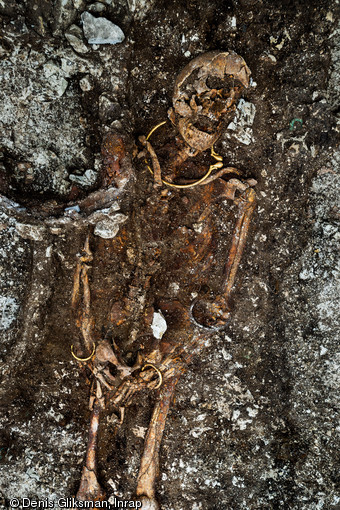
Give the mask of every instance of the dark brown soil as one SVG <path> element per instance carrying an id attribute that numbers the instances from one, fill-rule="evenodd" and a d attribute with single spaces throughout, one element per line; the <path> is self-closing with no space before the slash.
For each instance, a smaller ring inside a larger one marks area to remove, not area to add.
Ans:
<path id="1" fill-rule="evenodd" d="M 223 333 L 207 336 L 207 347 L 192 363 L 179 384 L 162 445 L 158 494 L 162 510 L 336 509 L 339 502 L 336 430 L 338 359 L 336 352 L 338 325 L 336 274 L 339 209 L 337 188 L 339 159 L 337 79 L 339 55 L 336 49 L 338 2 L 199 1 L 145 3 L 145 16 L 133 15 L 126 2 L 103 2 L 103 15 L 121 27 L 127 39 L 116 46 L 105 45 L 79 56 L 72 50 L 64 35 L 71 23 L 80 26 L 80 14 L 89 8 L 90 2 L 54 2 L 39 1 L 7 2 L 0 10 L 3 35 L 0 40 L 2 65 L 11 67 L 12 81 L 4 83 L 7 96 L 3 103 L 0 181 L 1 193 L 34 211 L 26 222 L 45 229 L 39 239 L 18 233 L 19 215 L 2 200 L 0 214 L 1 260 L 1 311 L 3 322 L 0 458 L 2 508 L 9 508 L 12 497 L 57 500 L 77 493 L 86 446 L 90 384 L 87 373 L 72 359 L 69 348 L 78 334 L 69 305 L 77 255 L 91 226 L 57 225 L 58 210 L 54 232 L 42 222 L 41 210 L 77 203 L 100 186 L 100 144 L 107 131 L 123 132 L 131 147 L 156 124 L 166 119 L 176 75 L 194 57 L 210 50 L 233 50 L 244 58 L 252 72 L 252 85 L 242 96 L 257 109 L 253 123 L 246 125 L 253 140 L 247 145 L 241 142 L 239 133 L 227 128 L 215 147 L 226 163 L 241 170 L 245 178 L 255 178 L 258 201 L 233 295 L 233 317 Z M 213 213 L 216 236 L 211 272 L 202 276 L 185 261 L 183 243 L 193 238 L 203 187 L 186 191 L 170 190 L 162 201 L 142 160 L 133 157 L 134 176 L 123 193 L 120 212 L 129 217 L 116 238 L 107 240 L 91 235 L 93 257 L 91 288 L 97 337 L 114 337 L 129 362 L 140 345 L 126 345 L 133 318 L 120 328 L 112 328 L 112 305 L 123 300 L 134 286 L 142 290 L 150 279 L 143 311 L 155 309 L 178 288 L 183 301 L 204 290 L 216 294 L 223 265 L 230 244 L 235 208 L 230 202 L 216 202 Z M 109 495 L 133 497 L 145 430 L 150 419 L 155 395 L 145 390 L 132 403 L 120 428 L 111 409 L 104 414 L 100 431 L 98 476 Z M 14 103 L 12 94 L 22 97 L 21 84 L 31 78 L 38 90 L 48 91 L 48 83 L 41 78 L 45 61 L 60 66 L 77 62 L 67 76 L 66 93 L 45 102 L 27 95 L 30 104 Z M 70 181 L 69 175 L 82 175 L 89 167 L 99 170 L 96 182 L 86 187 Z M 186 166 L 187 178 L 199 177 L 207 157 L 202 155 L 196 166 Z M 45 168 L 31 156 L 42 147 L 49 151 Z M 160 148 L 169 139 L 170 127 L 154 139 Z M 83 91 L 80 82 L 87 75 L 92 89 Z M 6 120 L 12 103 L 17 121 Z M 24 115 L 33 119 L 30 131 L 22 120 Z M 20 162 L 33 165 L 33 180 L 27 166 L 17 167 Z"/>

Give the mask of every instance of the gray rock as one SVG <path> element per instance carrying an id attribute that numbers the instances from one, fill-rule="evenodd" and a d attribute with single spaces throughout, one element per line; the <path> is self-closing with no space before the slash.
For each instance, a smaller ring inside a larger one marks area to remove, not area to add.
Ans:
<path id="1" fill-rule="evenodd" d="M 15 299 L 9 296 L 0 295 L 0 331 L 8 329 L 15 320 L 18 312 L 19 306 Z"/>
<path id="2" fill-rule="evenodd" d="M 97 2 L 93 4 L 92 4 L 88 7 L 89 11 L 96 13 L 101 13 L 105 10 L 106 6 L 103 3 Z"/>
<path id="3" fill-rule="evenodd" d="M 93 233 L 104 239 L 109 239 L 114 238 L 117 234 L 119 230 L 121 224 L 127 220 L 127 216 L 119 213 L 112 217 L 108 217 L 97 223 Z"/>
<path id="4" fill-rule="evenodd" d="M 83 92 L 87 92 L 91 90 L 93 87 L 90 77 L 87 75 L 79 81 L 79 85 L 81 89 Z"/>
<path id="5" fill-rule="evenodd" d="M 47 85 L 49 89 L 47 92 L 48 97 L 52 99 L 58 98 L 62 96 L 65 92 L 68 85 L 68 81 L 64 78 L 64 74 L 60 67 L 52 61 L 48 61 L 43 67 L 44 74 L 47 81 Z"/>
<path id="6" fill-rule="evenodd" d="M 118 202 L 114 202 L 111 206 L 111 207 L 98 210 L 94 212 L 88 216 L 88 222 L 91 224 L 95 224 L 102 220 L 106 219 L 115 215 L 114 213 L 116 213 L 120 208 Z"/>
<path id="7" fill-rule="evenodd" d="M 253 135 L 252 126 L 254 121 L 256 110 L 255 105 L 251 103 L 246 101 L 242 98 L 239 102 L 235 114 L 234 120 L 228 125 L 227 129 L 233 131 L 233 135 L 237 140 L 243 144 L 248 145 L 253 142 Z"/>
<path id="8" fill-rule="evenodd" d="M 53 27 L 55 35 L 59 34 L 74 21 L 77 15 L 77 11 L 73 0 L 57 0 L 54 4 L 54 16 Z"/>
<path id="9" fill-rule="evenodd" d="M 85 171 L 84 175 L 79 176 L 74 174 L 70 174 L 69 179 L 73 182 L 82 186 L 86 187 L 91 186 L 95 183 L 97 178 L 97 173 L 93 170 L 89 169 Z"/>
<path id="10" fill-rule="evenodd" d="M 65 34 L 65 36 L 68 41 L 74 50 L 79 53 L 86 53 L 88 52 L 88 48 L 86 46 L 82 41 L 75 36 L 71 34 Z"/>
<path id="11" fill-rule="evenodd" d="M 89 44 L 115 44 L 119 43 L 123 41 L 125 37 L 123 31 L 116 25 L 111 22 L 105 18 L 97 18 L 93 16 L 88 12 L 84 12 L 81 17 L 83 24 L 83 28 L 84 34 Z"/>
<path id="12" fill-rule="evenodd" d="M 155 1 L 153 0 L 128 0 L 127 2 L 130 11 L 133 15 L 135 19 L 140 20 L 144 19 L 148 13 L 152 8 L 154 5 Z"/>
<path id="13" fill-rule="evenodd" d="M 74 50 L 79 53 L 87 53 L 89 49 L 88 48 L 84 43 L 82 40 L 83 35 L 81 30 L 79 26 L 74 25 L 70 25 L 72 26 L 65 32 L 65 36 L 68 41 Z"/>
<path id="14" fill-rule="evenodd" d="M 17 223 L 16 226 L 17 231 L 22 238 L 37 241 L 42 241 L 44 238 L 45 230 L 44 226 L 40 225 L 34 225 L 19 223 Z"/>

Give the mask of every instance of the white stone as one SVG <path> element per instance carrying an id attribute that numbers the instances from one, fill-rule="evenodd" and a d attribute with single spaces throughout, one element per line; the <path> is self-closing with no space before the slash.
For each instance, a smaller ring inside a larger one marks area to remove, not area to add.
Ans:
<path id="1" fill-rule="evenodd" d="M 11 325 L 16 318 L 19 306 L 14 298 L 6 296 L 0 296 L 0 331 L 7 330 Z"/>
<path id="2" fill-rule="evenodd" d="M 255 116 L 256 110 L 256 108 L 254 104 L 246 101 L 244 99 L 240 99 L 237 109 L 242 113 L 242 120 L 245 125 L 250 126 L 253 124 Z"/>
<path id="3" fill-rule="evenodd" d="M 80 176 L 72 174 L 70 174 L 69 179 L 73 182 L 82 186 L 87 186 L 85 187 L 91 186 L 95 183 L 97 178 L 97 173 L 93 170 L 89 169 L 85 171 L 84 175 Z"/>
<path id="4" fill-rule="evenodd" d="M 256 409 L 254 409 L 247 407 L 247 411 L 249 416 L 251 417 L 255 417 L 258 413 L 258 410 Z"/>
<path id="5" fill-rule="evenodd" d="M 226 361 L 228 361 L 232 359 L 232 355 L 228 352 L 227 351 L 224 346 L 223 348 L 222 346 L 222 352 L 221 350 L 223 358 Z"/>
<path id="6" fill-rule="evenodd" d="M 16 225 L 16 229 L 20 236 L 25 239 L 28 239 L 36 241 L 42 241 L 44 238 L 45 233 L 46 235 L 46 229 L 42 226 L 38 225 L 34 225 L 18 223 Z"/>
<path id="7" fill-rule="evenodd" d="M 151 327 L 153 332 L 153 336 L 158 339 L 162 338 L 167 329 L 167 324 L 163 316 L 160 312 L 155 312 L 153 317 L 153 321 Z"/>
<path id="8" fill-rule="evenodd" d="M 84 76 L 79 82 L 80 87 L 82 91 L 86 92 L 91 90 L 93 87 L 91 82 L 88 76 Z"/>
<path id="9" fill-rule="evenodd" d="M 147 431 L 147 429 L 146 427 L 138 426 L 138 425 L 133 428 L 132 427 L 132 431 L 136 437 L 140 437 L 140 438 L 144 439 Z"/>
<path id="10" fill-rule="evenodd" d="M 197 438 L 203 434 L 204 434 L 208 431 L 213 429 L 210 427 L 204 427 L 200 426 L 198 427 L 194 427 L 194 428 L 190 430 L 189 434 L 195 438 Z"/>
<path id="11" fill-rule="evenodd" d="M 114 216 L 114 213 L 120 209 L 119 203 L 118 202 L 114 202 L 109 208 L 100 209 L 95 211 L 90 215 L 88 217 L 88 222 L 92 224 L 98 223 L 100 221 L 106 218 L 107 217 Z"/>
<path id="12" fill-rule="evenodd" d="M 179 284 L 175 282 L 172 282 L 169 286 L 170 291 L 174 294 L 176 295 L 178 292 L 180 288 Z"/>
<path id="13" fill-rule="evenodd" d="M 115 237 L 119 231 L 120 225 L 127 220 L 127 216 L 119 213 L 111 217 L 105 218 L 97 223 L 94 230 L 94 234 L 102 238 L 107 239 L 111 239 Z"/>
<path id="14" fill-rule="evenodd" d="M 241 99 L 238 105 L 236 110 L 236 114 L 232 122 L 228 125 L 227 129 L 233 132 L 233 136 L 240 142 L 246 145 L 248 145 L 253 142 L 253 133 L 251 127 L 254 121 L 256 110 L 256 108 L 254 104 Z"/>
<path id="15" fill-rule="evenodd" d="M 312 279 L 314 278 L 314 274 L 313 267 L 304 267 L 300 273 L 299 274 L 299 278 L 302 280 L 307 280 Z"/>
<path id="16" fill-rule="evenodd" d="M 46 91 L 48 96 L 52 98 L 59 97 L 63 95 L 67 88 L 68 84 L 67 80 L 64 78 L 64 74 L 61 68 L 60 68 L 55 64 L 51 61 L 48 61 L 43 67 L 43 71 L 46 78 L 47 79 L 46 84 L 50 90 Z"/>
<path id="17" fill-rule="evenodd" d="M 123 32 L 118 26 L 114 24 L 110 21 L 103 17 L 97 18 L 93 16 L 88 12 L 84 12 L 81 17 L 83 24 L 83 29 L 85 37 L 88 41 L 89 44 L 114 44 L 121 43 L 125 37 Z"/>
<path id="18" fill-rule="evenodd" d="M 79 10 L 80 10 L 84 9 L 85 1 L 83 0 L 73 0 L 74 7 Z"/>

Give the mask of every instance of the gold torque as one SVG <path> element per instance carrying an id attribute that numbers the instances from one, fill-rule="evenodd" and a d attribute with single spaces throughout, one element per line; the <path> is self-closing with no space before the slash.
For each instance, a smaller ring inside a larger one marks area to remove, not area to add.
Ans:
<path id="1" fill-rule="evenodd" d="M 89 361 L 93 356 L 95 354 L 96 346 L 94 342 L 93 344 L 93 348 L 92 352 L 89 356 L 85 358 L 81 358 L 75 355 L 73 349 L 73 343 L 71 346 L 71 353 L 74 358 L 78 361 L 83 362 Z"/>
<path id="2" fill-rule="evenodd" d="M 149 367 L 153 368 L 156 372 L 159 378 L 159 382 L 158 383 L 154 389 L 159 389 L 163 382 L 163 377 L 161 371 L 154 365 L 150 363 L 146 363 L 141 370 L 142 371 L 143 371 L 148 367 Z"/>
<path id="3" fill-rule="evenodd" d="M 165 124 L 166 124 L 167 121 L 162 121 L 162 122 L 158 124 L 154 127 L 151 130 L 147 136 L 146 139 L 147 141 L 155 131 L 160 127 Z"/>
<path id="4" fill-rule="evenodd" d="M 162 179 L 162 183 L 167 186 L 175 188 L 182 189 L 193 187 L 201 184 L 209 177 L 213 170 L 223 167 L 223 157 L 217 154 L 214 150 L 213 145 L 211 148 L 211 156 L 218 162 L 210 166 L 206 174 L 201 178 L 193 183 L 180 185 L 169 182 Z M 168 121 L 163 121 L 152 128 L 148 135 L 147 134 L 146 140 L 148 140 L 157 129 L 165 124 Z M 152 169 L 145 158 L 145 163 L 148 169 L 153 176 L 154 173 Z"/>

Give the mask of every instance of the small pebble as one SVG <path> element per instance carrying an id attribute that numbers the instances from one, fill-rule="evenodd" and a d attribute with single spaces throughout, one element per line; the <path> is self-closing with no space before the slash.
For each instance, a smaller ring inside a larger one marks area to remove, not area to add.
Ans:
<path id="1" fill-rule="evenodd" d="M 85 92 L 92 90 L 93 87 L 91 82 L 88 76 L 86 76 L 80 80 L 79 83 L 81 90 Z"/>
<path id="2" fill-rule="evenodd" d="M 119 213 L 111 217 L 105 218 L 97 223 L 94 230 L 94 234 L 102 238 L 107 239 L 111 239 L 115 237 L 119 231 L 120 225 L 127 220 L 127 216 Z"/>
<path id="3" fill-rule="evenodd" d="M 153 336 L 158 339 L 161 339 L 167 329 L 167 324 L 161 312 L 155 312 L 153 316 L 153 321 L 151 327 L 153 332 Z"/>

